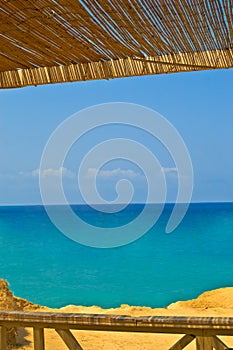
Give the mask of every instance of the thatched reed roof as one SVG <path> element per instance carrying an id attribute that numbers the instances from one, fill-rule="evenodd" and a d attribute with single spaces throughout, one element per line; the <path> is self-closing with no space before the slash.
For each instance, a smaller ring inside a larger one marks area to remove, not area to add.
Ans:
<path id="1" fill-rule="evenodd" d="M 6 88 L 63 82 L 79 81 L 165 73 L 211 69 L 228 68 L 233 67 L 233 0 L 79 0 L 1 0 L 0 8 L 0 88 Z"/>

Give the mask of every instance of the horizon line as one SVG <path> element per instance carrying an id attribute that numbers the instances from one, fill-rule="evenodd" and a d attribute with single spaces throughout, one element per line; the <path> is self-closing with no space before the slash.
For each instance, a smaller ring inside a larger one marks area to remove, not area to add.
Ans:
<path id="1" fill-rule="evenodd" d="M 29 203 L 11 204 L 0 204 L 0 207 L 12 207 L 31 206 L 61 206 L 70 205 L 89 206 L 95 206 L 118 205 L 116 206 L 125 205 L 143 205 L 147 204 L 152 205 L 156 205 L 165 204 L 163 205 L 169 204 L 173 205 L 178 204 L 187 204 L 189 203 L 187 202 L 182 202 L 178 203 L 174 202 L 167 202 L 163 203 L 159 202 L 152 202 L 148 203 L 142 202 L 135 202 L 131 203 L 116 203 L 118 204 L 110 203 L 103 204 L 101 203 L 75 203 L 51 204 L 45 205 L 42 203 L 33 203 L 27 204 Z M 233 203 L 233 201 L 227 200 L 223 201 L 219 201 L 215 200 L 217 201 L 193 201 L 188 204 L 209 204 L 226 203 Z"/>

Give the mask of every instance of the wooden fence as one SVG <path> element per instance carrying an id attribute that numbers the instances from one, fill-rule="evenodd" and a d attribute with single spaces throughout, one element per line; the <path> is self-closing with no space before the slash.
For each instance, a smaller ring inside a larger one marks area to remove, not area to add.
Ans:
<path id="1" fill-rule="evenodd" d="M 230 350 L 217 335 L 233 335 L 233 318 L 207 317 L 179 317 L 149 316 L 135 317 L 116 315 L 106 315 L 55 313 L 40 312 L 36 313 L 7 311 L 0 311 L 0 350 L 7 350 L 7 332 L 10 328 L 29 327 L 33 327 L 33 341 L 35 350 L 45 350 L 44 335 L 44 329 L 49 328 L 55 330 L 70 350 L 82 350 L 81 346 L 77 340 L 71 332 L 71 330 L 79 330 L 100 331 L 157 333 L 178 334 L 183 335 L 180 340 L 168 350 L 180 350 L 187 346 L 190 342 L 195 341 L 197 350 Z"/>

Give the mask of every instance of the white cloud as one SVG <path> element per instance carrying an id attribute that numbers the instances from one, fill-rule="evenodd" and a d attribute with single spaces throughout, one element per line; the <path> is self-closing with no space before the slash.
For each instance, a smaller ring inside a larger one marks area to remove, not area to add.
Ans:
<path id="1" fill-rule="evenodd" d="M 178 169 L 175 167 L 169 167 L 171 168 L 167 167 L 162 167 L 161 170 L 163 173 L 168 174 L 176 174 L 178 173 Z"/>
<path id="2" fill-rule="evenodd" d="M 173 178 L 173 179 L 178 177 L 178 173 L 179 173 L 177 168 L 175 167 L 165 168 L 165 167 L 163 168 L 162 166 L 161 171 L 165 174 L 163 175 L 167 175 L 169 178 Z M 186 175 L 183 175 L 179 174 L 179 178 L 183 180 L 187 180 L 191 178 L 190 177 Z"/>
<path id="3" fill-rule="evenodd" d="M 110 170 L 99 170 L 96 168 L 89 168 L 88 170 L 87 177 L 90 178 L 94 177 L 98 175 L 98 177 L 105 178 L 105 179 L 108 178 L 118 177 L 129 178 L 133 179 L 134 178 L 138 178 L 142 176 L 141 174 L 130 169 L 124 170 L 120 168 L 118 168 Z"/>
<path id="4" fill-rule="evenodd" d="M 40 176 L 45 177 L 54 177 L 63 176 L 72 178 L 76 175 L 73 172 L 64 167 L 59 167 L 61 168 L 57 169 L 50 168 L 42 170 L 40 169 L 36 169 L 31 172 L 26 172 L 28 173 L 22 172 L 21 172 L 18 174 L 25 176 L 29 176 L 36 177 L 40 175 Z"/>

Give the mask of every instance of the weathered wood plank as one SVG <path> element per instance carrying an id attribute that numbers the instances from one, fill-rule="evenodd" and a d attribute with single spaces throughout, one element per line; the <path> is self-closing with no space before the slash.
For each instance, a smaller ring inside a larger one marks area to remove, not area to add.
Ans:
<path id="1" fill-rule="evenodd" d="M 194 335 L 186 335 L 184 336 L 171 347 L 170 346 L 169 350 L 181 350 L 185 347 L 196 338 L 195 337 Z"/>
<path id="2" fill-rule="evenodd" d="M 44 342 L 44 329 L 42 328 L 38 328 L 34 327 L 33 329 L 34 343 L 34 350 L 43 350 L 45 349 Z"/>
<path id="3" fill-rule="evenodd" d="M 57 329 L 109 331 L 126 332 L 164 333 L 175 334 L 186 334 L 198 336 L 233 335 L 233 317 L 199 317 L 149 316 L 132 317 L 128 316 L 103 314 L 95 315 L 89 314 L 69 313 L 26 312 L 18 311 L 0 311 L 0 325 L 7 328 L 18 327 L 46 328 Z"/>
<path id="4" fill-rule="evenodd" d="M 134 317 L 118 315 L 106 315 L 102 314 L 98 315 L 86 314 L 49 313 L 45 312 L 36 312 L 0 311 L 0 325 L 7 327 L 29 327 L 42 328 L 65 329 L 93 330 L 104 331 L 142 332 L 155 333 L 189 334 L 200 336 L 206 335 L 210 336 L 219 335 L 233 335 L 233 317 L 196 317 L 152 316 Z M 202 334 L 204 330 L 206 334 Z"/>
<path id="5" fill-rule="evenodd" d="M 70 331 L 71 330 L 63 329 L 55 329 L 56 331 L 62 339 L 69 349 L 70 350 L 83 350 L 83 349 L 74 336 Z"/>
<path id="6" fill-rule="evenodd" d="M 212 337 L 208 336 L 197 336 L 196 339 L 196 349 L 199 350 L 212 350 L 213 348 Z"/>
<path id="7" fill-rule="evenodd" d="M 212 340 L 214 349 L 219 350 L 230 350 L 221 339 L 220 340 L 217 336 L 213 336 Z"/>
<path id="8" fill-rule="evenodd" d="M 0 327 L 0 349 L 3 350 L 7 350 L 7 331 L 6 327 L 2 327 L 4 326 Z"/>

